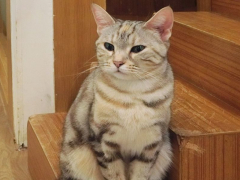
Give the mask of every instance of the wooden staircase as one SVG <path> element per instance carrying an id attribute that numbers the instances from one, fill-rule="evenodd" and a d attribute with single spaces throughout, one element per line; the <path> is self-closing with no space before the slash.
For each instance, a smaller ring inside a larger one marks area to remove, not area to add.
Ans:
<path id="1" fill-rule="evenodd" d="M 184 79 L 216 97 L 237 108 L 240 108 L 240 32 L 239 34 L 240 26 L 240 22 L 236 20 L 232 20 L 209 12 L 193 12 L 189 13 L 175 13 L 175 22 L 173 30 L 173 36 L 171 39 L 171 48 L 169 54 L 169 59 L 176 75 L 183 77 Z"/>
<path id="2" fill-rule="evenodd" d="M 236 180 L 240 179 L 240 32 L 240 19 L 233 13 L 227 17 L 211 12 L 183 12 L 181 13 L 175 13 L 175 21 L 169 54 L 169 60 L 173 68 L 175 75 L 175 96 L 172 108 L 172 119 L 170 127 L 173 150 L 174 153 L 173 164 L 168 177 L 169 180 Z M 61 134 L 65 113 L 57 113 L 53 114 L 41 115 L 32 116 L 29 121 L 28 130 L 29 169 L 33 179 L 37 180 L 41 179 L 46 180 L 56 179 L 59 176 L 58 159 L 61 141 Z M 228 0 L 212 0 L 212 9 L 216 8 L 215 4 L 220 4 L 224 5 Z M 226 10 L 222 14 L 227 15 Z"/>

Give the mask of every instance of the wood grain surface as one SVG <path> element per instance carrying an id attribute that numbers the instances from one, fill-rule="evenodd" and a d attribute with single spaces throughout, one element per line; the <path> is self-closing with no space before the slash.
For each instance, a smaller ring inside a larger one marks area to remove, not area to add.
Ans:
<path id="1" fill-rule="evenodd" d="M 177 12 L 180 11 L 196 11 L 196 1 L 194 0 L 140 0 L 142 1 L 136 0 L 130 0 L 132 1 L 126 0 L 109 0 L 105 3 L 107 3 L 107 11 L 112 15 L 115 17 L 129 17 L 130 19 L 141 20 L 146 20 L 151 17 L 154 12 L 156 12 L 162 8 L 167 6 L 171 6 L 172 9 Z M 203 0 L 206 1 L 208 0 Z"/>
<path id="2" fill-rule="evenodd" d="M 212 11 L 218 13 L 222 14 L 235 19 L 240 20 L 240 1 L 236 0 L 212 0 Z"/>
<path id="3" fill-rule="evenodd" d="M 3 33 L 3 21 L 2 17 L 1 8 L 0 9 L 0 33 Z"/>
<path id="4" fill-rule="evenodd" d="M 12 130 L 14 133 L 13 129 L 14 131 L 13 107 L 13 94 L 12 79 L 12 73 L 13 75 L 12 68 L 12 53 L 11 46 L 12 48 L 11 41 L 11 9 L 11 4 L 10 0 L 6 0 L 6 15 L 7 23 L 6 21 L 7 27 L 7 34 L 6 51 L 5 51 L 7 58 L 7 68 L 8 76 L 7 74 L 8 80 L 8 92 L 7 109 L 8 119 Z"/>
<path id="5" fill-rule="evenodd" d="M 7 49 L 7 37 L 2 33 L 0 33 L 0 85 L 3 92 L 3 100 L 5 105 L 7 106 L 8 102 L 8 61 L 6 53 Z"/>
<path id="6" fill-rule="evenodd" d="M 89 73 L 81 73 L 90 67 L 91 61 L 96 61 L 95 54 L 95 41 L 97 38 L 96 26 L 94 20 L 90 7 L 92 2 L 96 3 L 104 8 L 105 8 L 105 0 L 91 0 L 87 1 L 71 0 L 54 0 L 54 44 L 55 66 L 55 89 L 56 99 L 55 97 L 56 112 L 67 111 L 75 98 L 78 91 L 83 81 Z"/>
<path id="7" fill-rule="evenodd" d="M 11 129 L 13 132 L 14 127 L 13 118 L 13 101 L 12 96 L 13 98 L 12 91 L 12 68 L 11 49 L 11 36 L 10 7 L 10 0 L 6 0 L 6 19 L 5 32 L 2 32 L 0 27 L 0 90 L 2 91 L 3 99 L 4 106 L 6 107 L 8 118 L 8 120 L 10 124 Z M 1 23 L 1 16 L 0 18 L 0 25 Z"/>
<path id="8" fill-rule="evenodd" d="M 132 1 L 126 0 L 109 0 L 111 1 L 106 1 L 106 6 L 108 13 L 114 16 L 115 17 L 123 17 L 121 16 L 135 17 L 135 21 L 137 19 L 145 19 L 142 17 L 151 17 L 155 10 L 154 5 L 154 1 L 144 0 L 139 1 L 137 0 L 130 0 Z"/>
<path id="9" fill-rule="evenodd" d="M 239 157 L 240 149 L 240 133 L 228 134 L 216 134 L 212 135 L 187 137 L 177 136 L 177 144 L 173 144 L 175 148 L 174 153 L 175 151 L 172 172 L 172 173 L 178 173 L 174 175 L 176 177 L 171 177 L 170 180 L 236 180 L 240 179 L 240 155 Z M 178 171 L 173 167 L 179 167 Z M 176 156 L 176 151 L 178 151 L 178 156 Z"/>
<path id="10" fill-rule="evenodd" d="M 27 160 L 28 156 L 27 154 L 27 150 L 20 151 L 16 150 L 19 148 L 14 144 L 13 138 L 14 139 L 13 133 L 9 123 L 6 111 L 6 107 L 3 104 L 2 97 L 2 93 L 3 93 L 0 89 L 0 142 L 0 179 L 15 180 L 31 180 L 30 173 L 29 175 Z"/>
<path id="11" fill-rule="evenodd" d="M 7 47 L 7 40 L 6 36 L 2 33 L 0 33 L 0 85 L 3 92 L 3 100 L 5 105 L 9 104 L 8 103 L 8 61 L 6 53 Z"/>
<path id="12" fill-rule="evenodd" d="M 235 180 L 240 179 L 240 117 L 240 110 L 233 108 L 225 103 L 203 91 L 195 86 L 178 77 L 175 77 L 175 95 L 172 107 L 172 118 L 170 126 L 173 151 L 174 155 L 173 160 L 173 164 L 169 174 L 170 174 L 169 180 Z"/>
<path id="13" fill-rule="evenodd" d="M 175 73 L 180 76 L 211 94 L 231 105 L 236 108 L 240 108 L 240 35 L 239 33 L 240 25 L 239 21 L 229 19 L 213 13 L 203 12 L 194 12 L 190 13 L 175 13 L 175 22 L 173 30 L 173 34 L 171 40 L 171 46 L 169 52 L 169 60 Z"/>
<path id="14" fill-rule="evenodd" d="M 198 136 L 215 134 L 236 133 L 240 133 L 240 111 L 237 109 L 235 109 L 225 103 L 203 91 L 188 83 L 179 77 L 175 77 L 175 91 L 174 100 L 172 106 L 172 111 L 171 130 L 176 134 L 183 136 Z"/>
<path id="15" fill-rule="evenodd" d="M 197 0 L 197 11 L 211 11 L 211 1 L 213 0 Z"/>
<path id="16" fill-rule="evenodd" d="M 4 12 L 1 12 L 1 10 L 4 8 L 0 8 L 0 29 L 0 33 L 3 33 L 5 36 L 7 32 L 5 31 L 7 31 L 6 24 L 4 22 L 2 15 Z M 4 4 L 3 2 L 2 4 Z"/>
<path id="17" fill-rule="evenodd" d="M 44 179 L 44 180 L 57 179 L 60 173 L 59 168 L 59 157 L 60 147 L 62 139 L 62 130 L 63 124 L 65 117 L 66 113 L 55 113 L 57 114 L 38 115 L 30 117 L 28 125 L 28 153 L 29 159 L 28 157 L 29 170 L 33 179 L 35 180 Z"/>

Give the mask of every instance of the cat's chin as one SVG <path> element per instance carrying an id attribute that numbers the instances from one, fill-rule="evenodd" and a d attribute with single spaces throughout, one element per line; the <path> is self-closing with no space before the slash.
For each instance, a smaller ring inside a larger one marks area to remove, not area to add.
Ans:
<path id="1" fill-rule="evenodd" d="M 129 79 L 129 76 L 126 74 L 122 72 L 118 71 L 114 72 L 111 74 L 111 75 L 118 79 L 122 79 L 125 80 Z"/>
<path id="2" fill-rule="evenodd" d="M 129 81 L 134 81 L 139 80 L 137 78 L 132 76 L 133 75 L 123 73 L 121 72 L 116 72 L 112 74 L 113 77 L 120 80 Z"/>
<path id="3" fill-rule="evenodd" d="M 116 79 L 123 80 L 133 80 L 133 76 L 132 78 L 131 75 L 128 74 L 120 71 L 118 71 L 114 72 L 108 73 L 108 75 Z"/>
<path id="4" fill-rule="evenodd" d="M 134 80 L 137 78 L 135 77 L 134 77 L 130 74 L 128 72 L 124 72 L 124 70 L 119 70 L 113 69 L 115 70 L 103 70 L 103 73 L 108 75 L 108 76 L 112 77 L 116 79 L 128 81 Z"/>

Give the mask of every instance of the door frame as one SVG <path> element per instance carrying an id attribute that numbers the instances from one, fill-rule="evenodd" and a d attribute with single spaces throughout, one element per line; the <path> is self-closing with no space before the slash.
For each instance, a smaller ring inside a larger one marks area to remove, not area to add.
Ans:
<path id="1" fill-rule="evenodd" d="M 12 119 L 16 143 L 20 145 L 27 146 L 27 123 L 30 116 L 37 114 L 51 113 L 55 112 L 54 74 L 54 57 L 53 34 L 53 1 L 45 0 L 38 1 L 28 0 L 9 0 L 11 39 L 11 51 L 10 55 L 11 57 L 10 78 L 12 101 L 11 107 L 9 109 L 9 115 Z"/>

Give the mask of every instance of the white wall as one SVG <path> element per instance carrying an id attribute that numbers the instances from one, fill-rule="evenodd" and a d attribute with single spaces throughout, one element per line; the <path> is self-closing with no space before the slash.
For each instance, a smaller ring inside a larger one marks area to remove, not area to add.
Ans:
<path id="1" fill-rule="evenodd" d="M 22 144 L 27 145 L 27 123 L 29 116 L 42 113 L 50 113 L 55 111 L 54 84 L 54 69 L 53 36 L 53 4 L 52 0 L 11 0 L 11 32 L 12 54 L 13 90 L 14 120 L 15 137 L 18 144 Z"/>

